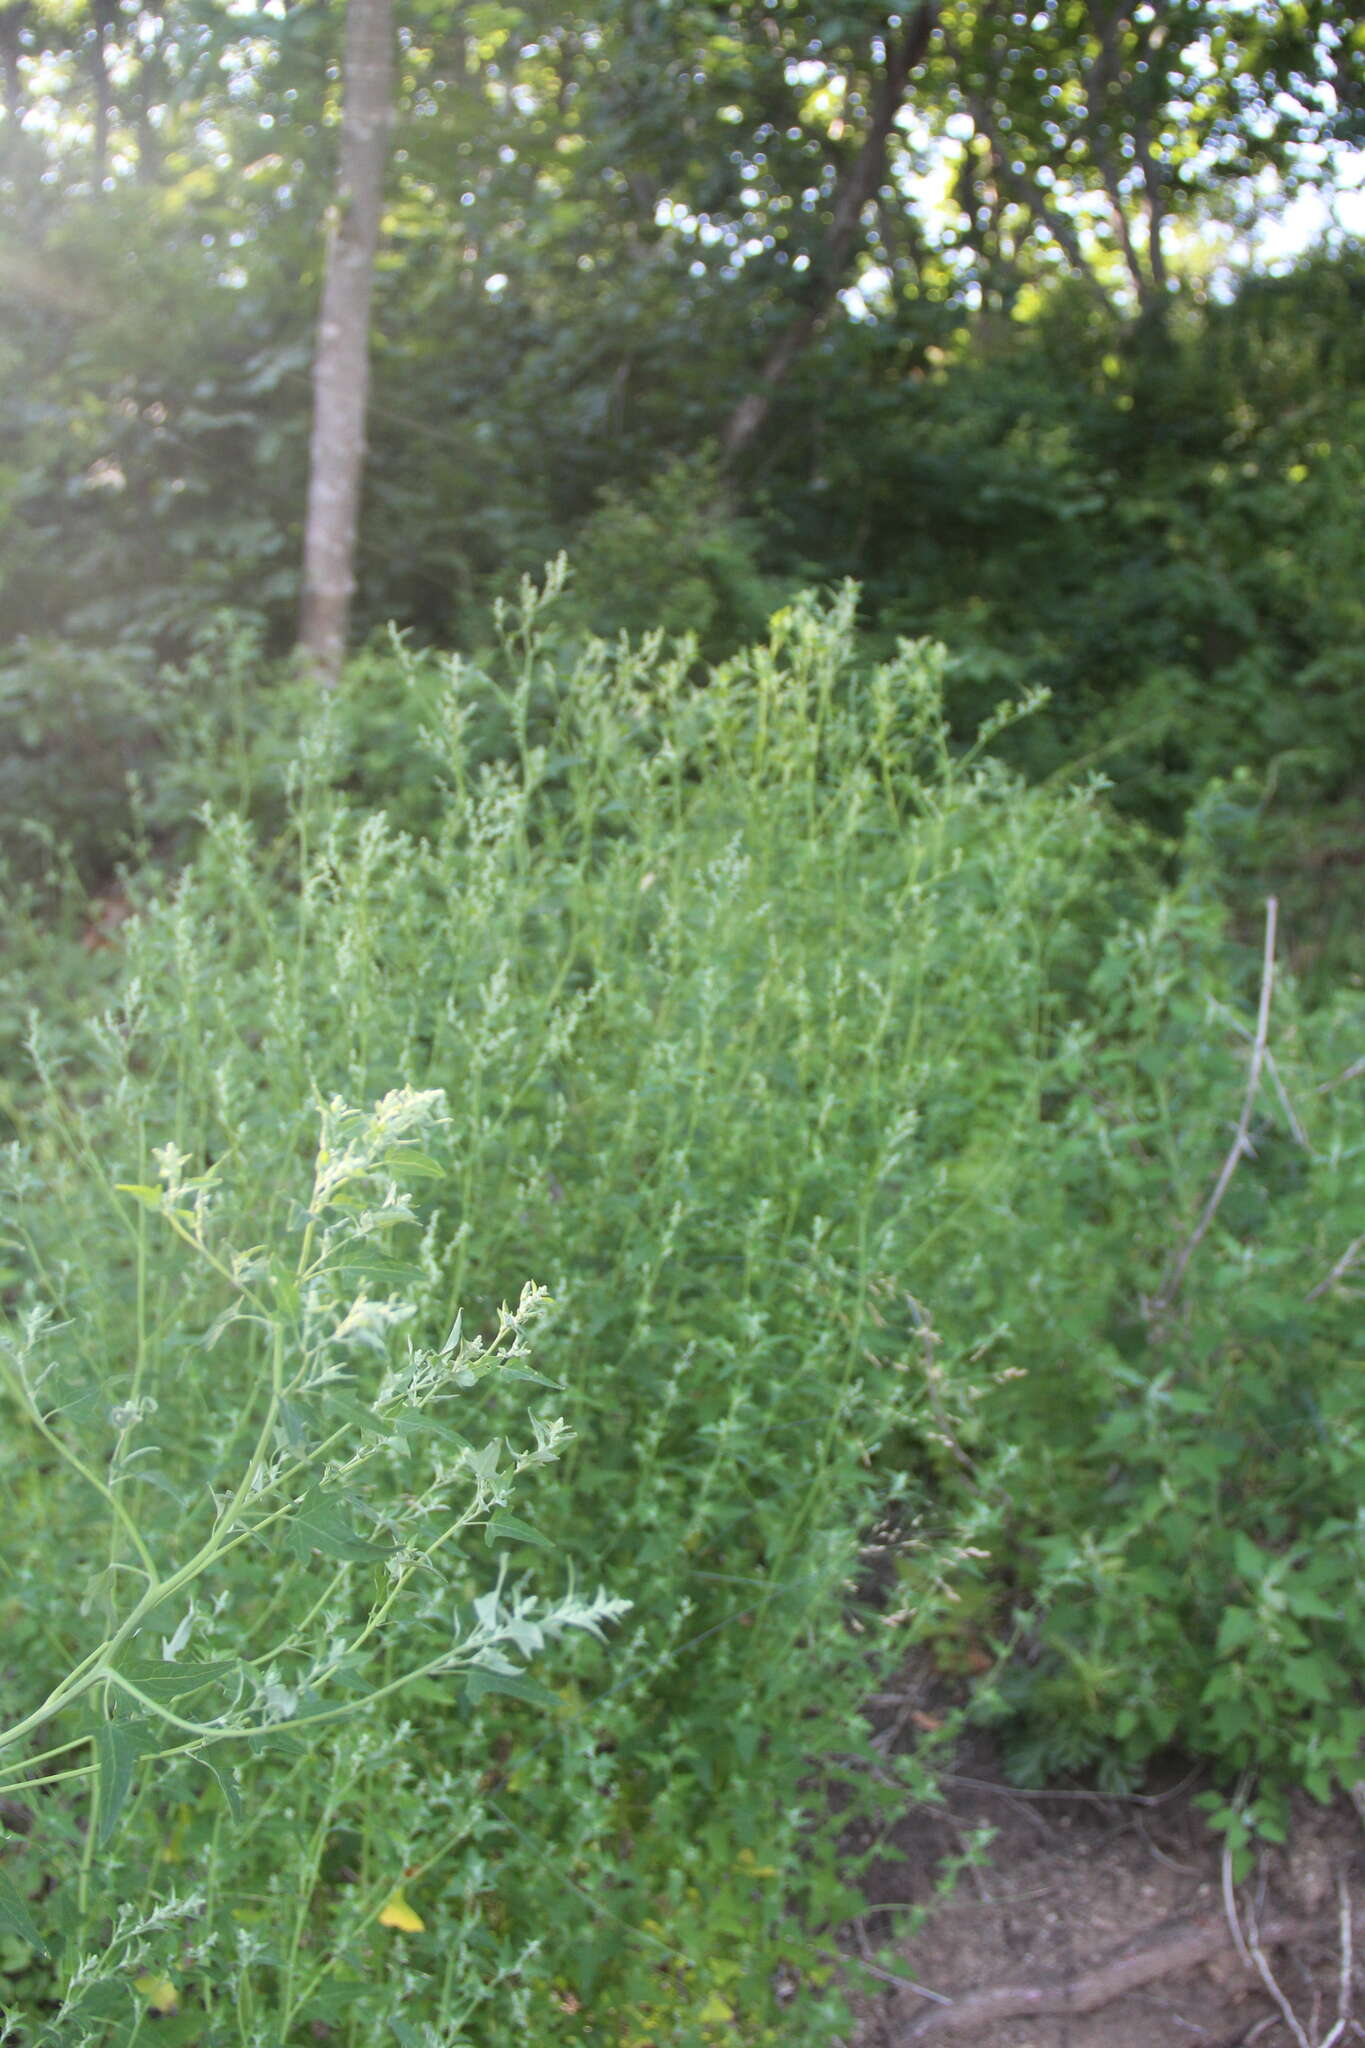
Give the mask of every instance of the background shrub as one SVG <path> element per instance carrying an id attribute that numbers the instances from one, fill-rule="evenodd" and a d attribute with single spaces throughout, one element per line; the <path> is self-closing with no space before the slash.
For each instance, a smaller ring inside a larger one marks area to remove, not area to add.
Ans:
<path id="1" fill-rule="evenodd" d="M 1169 1315 L 1145 1311 L 1225 1149 L 1256 965 L 1207 900 L 1160 901 L 1093 788 L 1027 787 L 988 752 L 1005 712 L 966 750 L 950 743 L 938 649 L 910 642 L 872 671 L 856 658 L 853 594 L 790 606 L 763 643 L 695 682 L 695 648 L 590 644 L 567 669 L 543 639 L 544 595 L 526 587 L 490 672 L 397 646 L 364 701 L 391 738 L 408 832 L 364 798 L 346 695 L 315 712 L 259 780 L 242 754 L 246 815 L 210 814 L 195 859 L 142 904 L 105 1018 L 82 1032 L 35 1032 L 36 1083 L 14 1099 L 4 1205 L 11 1357 L 42 1347 L 8 1402 L 17 1431 L 28 1385 L 86 1473 L 23 1462 L 11 1619 L 53 1580 L 60 1595 L 5 1661 L 8 1721 L 123 1628 L 176 1644 L 183 1613 L 152 1626 L 90 1497 L 133 1501 L 143 1541 L 173 1557 L 263 1399 L 286 1474 L 319 1429 L 306 1401 L 240 1391 L 314 1353 L 336 1364 L 316 1393 L 358 1432 L 407 1354 L 439 1358 L 455 1317 L 492 1345 L 527 1278 L 546 1285 L 531 1371 L 474 1372 L 435 1416 L 469 1448 L 390 1428 L 341 1524 L 300 1485 L 281 1506 L 339 1572 L 279 1574 L 272 1538 L 241 1545 L 195 1609 L 195 1643 L 308 1642 L 359 1627 L 451 1457 L 486 1490 L 559 1414 L 573 1435 L 477 1552 L 417 1573 L 413 1629 L 323 1673 L 349 1706 L 345 1741 L 243 1766 L 244 1818 L 198 1763 L 132 1761 L 113 1868 L 142 1871 L 140 1905 L 126 1922 L 79 1883 L 93 1730 L 67 1731 L 39 1775 L 14 1891 L 56 1964 L 18 1942 L 4 1965 L 28 2033 L 130 2039 L 163 1976 L 175 1984 L 186 2038 L 236 2045 L 343 2023 L 358 2041 L 427 2024 L 472 2041 L 826 2039 L 834 2006 L 821 1950 L 848 1903 L 828 1776 L 856 1771 L 869 1684 L 918 1634 L 947 1662 L 999 1652 L 982 1710 L 1007 1717 L 1020 1768 L 1099 1763 L 1113 1783 L 1177 1740 L 1223 1771 L 1330 1786 L 1357 1730 L 1346 1676 L 1359 1610 L 1340 1604 L 1356 1466 L 1339 1294 L 1315 1286 L 1356 1230 L 1351 1086 L 1326 1087 L 1358 1021 L 1281 1012 L 1257 1144 Z M 419 1151 L 397 1144 L 389 1176 L 408 1196 L 358 1191 L 320 1322 L 275 1274 L 312 1270 L 319 1106 L 382 1102 L 397 1085 L 445 1104 Z M 513 1670 L 454 1704 L 440 1672 L 420 1676 L 422 1632 L 500 1586 L 508 1552 L 540 1693 Z M 631 1608 L 608 1645 L 534 1623 L 597 1584 Z M 310 1681 L 294 1651 L 250 1665 L 287 1738 Z M 859 1596 L 861 1544 L 893 1516 L 899 1597 Z M 1282 1660 L 1225 1617 L 1268 1604 L 1285 1629 Z"/>

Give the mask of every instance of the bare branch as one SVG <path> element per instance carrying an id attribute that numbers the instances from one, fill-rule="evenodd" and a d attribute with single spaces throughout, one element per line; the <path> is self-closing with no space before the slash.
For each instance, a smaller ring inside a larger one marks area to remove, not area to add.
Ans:
<path id="1" fill-rule="evenodd" d="M 1345 1875 L 1338 1871 L 1337 1882 L 1339 1909 L 1339 1952 L 1340 1958 L 1337 2018 L 1321 2044 L 1321 2048 L 1336 2048 L 1352 2018 L 1351 2010 L 1354 1978 L 1352 1909 L 1349 1889 Z"/>
<path id="2" fill-rule="evenodd" d="M 1290 2002 L 1272 1972 L 1266 1959 L 1255 1917 L 1254 1907 L 1248 1905 L 1246 1940 L 1255 1969 L 1266 1989 L 1278 2008 L 1285 2024 L 1292 2036 L 1297 2048 L 1314 2048 L 1298 2019 Z"/>
<path id="3" fill-rule="evenodd" d="M 1253 1043 L 1246 1092 L 1233 1143 L 1221 1169 L 1212 1192 L 1196 1226 L 1175 1259 L 1170 1276 L 1152 1306 L 1159 1312 L 1170 1307 L 1179 1292 L 1188 1264 L 1212 1224 L 1240 1160 L 1249 1149 L 1250 1124 L 1265 1059 L 1274 976 L 1277 898 L 1267 898 L 1262 977 L 1255 1039 Z"/>
<path id="4" fill-rule="evenodd" d="M 1232 1865 L 1232 1853 L 1230 1843 L 1225 1839 L 1221 1862 L 1221 1874 L 1222 1896 L 1227 1924 L 1240 1960 L 1246 1969 L 1252 1969 L 1251 1959 L 1245 1940 L 1237 1907 Z"/>
<path id="5" fill-rule="evenodd" d="M 921 1998 L 945 2007 L 951 2006 L 952 2000 L 906 1976 L 892 1972 L 860 1956 L 852 1956 L 839 1951 L 822 1948 L 817 1952 L 828 1960 L 843 1965 L 851 1965 L 894 1987 L 911 1991 Z"/>
<path id="6" fill-rule="evenodd" d="M 844 283 L 865 207 L 874 200 L 885 177 L 889 139 L 913 73 L 924 59 L 939 18 L 942 0 L 922 0 L 896 35 L 888 25 L 885 35 L 885 59 L 862 144 L 841 174 L 834 193 L 830 222 L 805 303 L 775 341 L 757 375 L 756 386 L 735 405 L 721 437 L 725 460 L 730 462 L 750 445 L 766 421 L 775 394 L 795 362 L 819 330 Z"/>
<path id="7" fill-rule="evenodd" d="M 962 2037 L 980 2041 L 987 2026 L 1018 2017 L 1073 2016 L 1093 2011 L 1140 1987 L 1210 1961 L 1230 1947 L 1229 1924 L 1220 1916 L 1164 1933 L 1130 1953 L 1120 1955 L 1072 1979 L 1053 1979 L 1029 1985 L 1001 1986 L 967 1994 L 953 2003 L 919 2015 L 897 2039 L 897 2048 L 907 2048 L 923 2040 Z M 1263 1949 L 1307 1939 L 1313 1930 L 1304 1922 L 1284 1920 L 1270 1923 L 1258 1934 L 1258 1946 Z"/>
<path id="8" fill-rule="evenodd" d="M 1311 1301 L 1318 1298 L 1326 1292 L 1354 1266 L 1365 1247 L 1365 1235 L 1356 1238 L 1346 1249 L 1323 1279 L 1307 1293 L 1306 1299 Z"/>

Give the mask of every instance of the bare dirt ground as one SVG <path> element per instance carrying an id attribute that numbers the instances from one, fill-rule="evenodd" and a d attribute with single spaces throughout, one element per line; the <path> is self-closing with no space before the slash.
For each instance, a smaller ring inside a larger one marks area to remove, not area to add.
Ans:
<path id="1" fill-rule="evenodd" d="M 1191 1778 L 1123 1801 L 1065 1789 L 1023 1791 L 1003 1779 L 987 1741 L 971 1737 L 957 1752 L 942 1807 L 912 1809 L 886 1838 L 896 1857 L 874 1863 L 868 1883 L 868 1907 L 845 1943 L 858 2017 L 847 2048 L 914 2048 L 920 2041 L 993 2048 L 1343 2048 L 1365 2041 L 1365 1825 L 1349 1800 L 1327 1809 L 1296 1801 L 1288 1843 L 1262 1853 L 1247 1881 L 1233 1889 L 1220 1843 L 1193 1802 L 1200 1785 Z M 888 1754 L 912 1737 L 917 1689 L 910 1678 L 904 1694 L 883 1699 L 881 1745 Z M 963 1872 L 947 1900 L 933 1904 L 937 1876 L 983 1825 L 996 1830 L 984 1862 Z M 929 1907 L 921 1923 L 905 1908 Z"/>

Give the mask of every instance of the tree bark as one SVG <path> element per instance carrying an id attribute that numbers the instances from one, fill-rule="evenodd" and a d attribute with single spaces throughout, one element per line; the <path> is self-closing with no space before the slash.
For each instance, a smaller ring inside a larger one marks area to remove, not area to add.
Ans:
<path id="1" fill-rule="evenodd" d="M 1166 210 L 1163 172 L 1152 146 L 1151 123 L 1146 113 L 1138 113 L 1133 122 L 1134 142 L 1143 179 L 1148 211 L 1148 260 L 1157 304 L 1165 305 L 1169 283 L 1163 243 L 1163 224 Z M 1166 31 L 1167 0 L 1154 0 L 1150 19 L 1142 27 L 1140 55 L 1148 65 L 1147 80 L 1151 78 L 1151 67 L 1158 62 L 1157 40 L 1164 44 Z"/>
<path id="2" fill-rule="evenodd" d="M 1152 270 L 1145 269 L 1128 217 L 1115 150 L 1115 140 L 1121 118 L 1132 95 L 1133 79 L 1125 73 L 1119 43 L 1119 29 L 1127 14 L 1112 0 L 1092 0 L 1088 14 L 1100 48 L 1086 71 L 1084 87 L 1094 157 L 1104 185 L 1118 242 L 1135 292 L 1140 313 L 1146 314 L 1166 287 L 1159 214 L 1151 213 L 1148 246 Z M 1158 196 L 1154 164 L 1147 168 L 1146 185 L 1149 202 L 1155 204 Z"/>
<path id="3" fill-rule="evenodd" d="M 93 174 L 96 187 L 102 188 L 109 169 L 109 147 L 113 113 L 113 93 L 108 64 L 108 41 L 114 22 L 114 14 L 108 0 L 93 0 L 91 41 L 89 54 L 94 97 L 93 120 Z"/>
<path id="4" fill-rule="evenodd" d="M 1204 1964 L 1232 1948 L 1232 1935 L 1225 1919 L 1220 1916 L 1160 1934 L 1148 1945 L 1120 1955 L 1072 1980 L 1052 1979 L 1037 1984 L 1006 1986 L 972 1992 L 921 2015 L 899 2037 L 898 2045 L 962 2035 L 980 2039 L 983 2030 L 1014 2018 L 1069 2017 L 1095 2011 L 1134 1990 Z M 1312 1924 L 1285 1919 L 1272 1921 L 1260 1931 L 1261 1947 L 1290 1945 L 1312 1938 Z"/>
<path id="5" fill-rule="evenodd" d="M 348 0 L 337 196 L 329 215 L 325 274 L 313 365 L 313 414 L 299 649 L 302 662 L 324 689 L 335 686 L 344 656 L 352 595 L 369 379 L 369 326 L 392 106 L 393 52 L 392 0 Z"/>
<path id="6" fill-rule="evenodd" d="M 20 0 L 20 4 L 0 7 L 0 63 L 3 67 L 5 113 L 18 130 L 26 109 L 25 91 L 21 67 L 22 46 L 21 33 L 28 13 L 26 0 Z"/>
<path id="7" fill-rule="evenodd" d="M 821 326 L 844 283 L 865 207 L 875 198 L 885 178 L 890 136 L 914 71 L 924 59 L 941 10 L 941 0 L 922 0 L 897 33 L 888 28 L 885 33 L 885 64 L 874 99 L 866 136 L 836 183 L 830 222 L 804 303 L 771 346 L 752 389 L 734 406 L 722 435 L 723 456 L 727 465 L 741 455 L 757 436 L 768 418 L 775 394 Z"/>

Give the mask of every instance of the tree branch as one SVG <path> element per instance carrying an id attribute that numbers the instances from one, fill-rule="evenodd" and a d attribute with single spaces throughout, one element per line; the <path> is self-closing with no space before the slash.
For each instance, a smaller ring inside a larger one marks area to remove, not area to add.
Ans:
<path id="1" fill-rule="evenodd" d="M 1152 1306 L 1159 1312 L 1170 1307 L 1179 1291 L 1188 1263 L 1209 1229 L 1239 1163 L 1248 1149 L 1250 1123 L 1265 1058 L 1274 975 L 1277 899 L 1267 898 L 1262 976 L 1256 1032 L 1250 1061 L 1246 1091 L 1233 1143 L 1225 1159 L 1212 1192 L 1195 1227 L 1175 1259 L 1169 1278 Z"/>
<path id="2" fill-rule="evenodd" d="M 766 422 L 775 394 L 824 321 L 843 284 L 866 206 L 876 197 L 886 174 L 889 139 L 912 75 L 926 56 L 943 0 L 921 0 L 897 39 L 886 30 L 884 68 L 875 93 L 866 136 L 836 183 L 830 221 L 804 305 L 772 345 L 757 375 L 756 386 L 734 406 L 721 436 L 724 460 L 731 463 L 751 444 Z"/>
<path id="3" fill-rule="evenodd" d="M 1085 256 L 1077 227 L 1061 209 L 1053 205 L 1037 177 L 1026 170 L 1021 171 L 1012 164 L 1001 149 L 989 104 L 983 96 L 973 96 L 969 104 L 974 123 L 990 147 L 996 176 L 1009 196 L 1017 201 L 1046 231 L 1061 251 L 1073 273 L 1085 286 L 1098 305 L 1111 315 L 1113 311 L 1108 295 Z"/>
<path id="4" fill-rule="evenodd" d="M 1120 1955 L 1072 1979 L 1053 1978 L 1029 1985 L 1000 1986 L 966 1995 L 948 2006 L 938 2006 L 918 2018 L 898 2037 L 897 2048 L 908 2048 L 921 2041 L 965 2036 L 979 2039 L 986 2026 L 1019 2017 L 1070 2016 L 1091 2012 L 1144 1985 L 1213 1960 L 1233 1944 L 1225 1918 L 1215 1917 L 1157 1938 L 1130 1954 Z M 1302 1941 L 1315 1931 L 1310 1924 L 1278 1919 L 1259 1931 L 1261 1949 Z"/>

